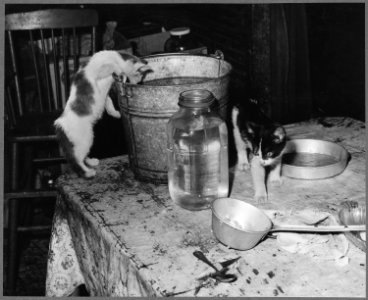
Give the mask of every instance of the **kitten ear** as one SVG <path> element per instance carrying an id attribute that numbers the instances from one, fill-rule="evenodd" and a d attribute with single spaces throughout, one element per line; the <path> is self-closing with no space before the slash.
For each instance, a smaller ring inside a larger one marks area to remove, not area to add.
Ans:
<path id="1" fill-rule="evenodd" d="M 149 66 L 145 64 L 144 65 L 138 67 L 137 65 L 135 66 L 139 68 L 135 69 L 137 70 L 135 71 L 128 75 L 128 76 L 130 83 L 135 84 L 136 84 L 144 80 L 145 76 L 150 72 L 154 72 L 153 71 L 150 66 Z"/>
<path id="2" fill-rule="evenodd" d="M 281 126 L 280 126 L 275 129 L 274 134 L 275 137 L 273 141 L 278 144 L 279 143 L 283 142 L 286 136 L 286 133 L 283 127 Z"/>
<path id="3" fill-rule="evenodd" d="M 145 74 L 149 72 L 153 72 L 152 68 L 148 65 L 146 64 L 144 65 L 137 69 L 139 70 L 136 70 L 142 74 Z"/>
<path id="4" fill-rule="evenodd" d="M 255 134 L 256 129 L 257 125 L 252 122 L 247 122 L 246 126 L 247 132 L 248 134 L 253 135 Z"/>

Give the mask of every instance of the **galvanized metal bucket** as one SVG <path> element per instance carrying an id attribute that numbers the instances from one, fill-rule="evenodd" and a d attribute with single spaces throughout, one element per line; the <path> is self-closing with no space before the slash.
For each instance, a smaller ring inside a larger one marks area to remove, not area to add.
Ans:
<path id="1" fill-rule="evenodd" d="M 147 74 L 142 84 L 134 85 L 127 83 L 120 83 L 120 90 L 119 103 L 125 134 L 125 138 L 128 142 L 130 164 L 138 180 L 167 183 L 167 158 L 166 149 L 167 145 L 166 126 L 169 119 L 178 109 L 178 99 L 181 92 L 192 89 L 206 89 L 213 93 L 217 100 L 217 104 L 214 109 L 225 119 L 228 111 L 229 94 L 228 90 L 232 66 L 225 61 L 221 52 L 216 52 L 216 55 L 204 56 L 178 53 L 172 54 L 161 54 L 144 57 L 154 72 Z"/>

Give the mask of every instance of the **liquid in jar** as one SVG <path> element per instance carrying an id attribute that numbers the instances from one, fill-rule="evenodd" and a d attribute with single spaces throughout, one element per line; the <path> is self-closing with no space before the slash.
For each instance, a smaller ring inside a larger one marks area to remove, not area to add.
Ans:
<path id="1" fill-rule="evenodd" d="M 214 101 L 208 101 L 208 103 L 197 104 L 199 107 L 192 103 L 189 107 L 182 103 L 180 109 L 170 120 L 168 126 L 168 163 L 169 167 L 168 174 L 169 189 L 170 195 L 175 203 L 184 208 L 191 210 L 200 210 L 208 208 L 215 199 L 228 196 L 228 152 L 227 129 L 225 122 L 214 112 L 210 109 L 210 105 Z M 213 100 L 213 94 L 207 91 L 201 93 L 194 89 L 195 98 L 202 97 L 209 97 Z M 190 96 L 192 96 L 193 91 L 188 91 Z M 187 93 L 183 95 L 189 97 Z"/>

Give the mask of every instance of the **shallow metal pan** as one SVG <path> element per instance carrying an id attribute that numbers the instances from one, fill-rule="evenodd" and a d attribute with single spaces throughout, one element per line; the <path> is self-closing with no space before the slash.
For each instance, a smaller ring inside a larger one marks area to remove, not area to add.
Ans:
<path id="1" fill-rule="evenodd" d="M 338 144 L 332 142 L 314 139 L 293 139 L 287 142 L 283 158 L 282 174 L 287 177 L 299 179 L 323 179 L 333 177 L 343 172 L 347 164 L 349 156 L 348 151 Z"/>

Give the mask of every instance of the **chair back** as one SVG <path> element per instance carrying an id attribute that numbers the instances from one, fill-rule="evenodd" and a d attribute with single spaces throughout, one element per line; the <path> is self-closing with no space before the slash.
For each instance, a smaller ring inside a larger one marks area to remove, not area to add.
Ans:
<path id="1" fill-rule="evenodd" d="M 5 56 L 5 81 L 6 107 L 5 112 L 10 123 L 15 122 L 18 117 L 30 112 L 40 112 L 60 110 L 64 107 L 68 96 L 73 73 L 96 51 L 96 30 L 98 23 L 98 15 L 95 10 L 85 9 L 49 9 L 45 10 L 11 14 L 5 16 L 6 43 Z"/>

